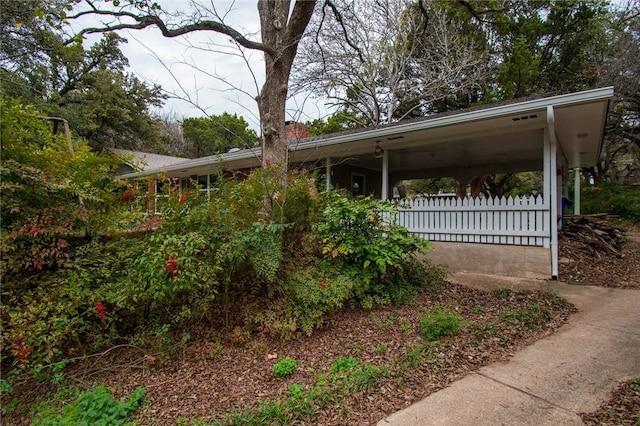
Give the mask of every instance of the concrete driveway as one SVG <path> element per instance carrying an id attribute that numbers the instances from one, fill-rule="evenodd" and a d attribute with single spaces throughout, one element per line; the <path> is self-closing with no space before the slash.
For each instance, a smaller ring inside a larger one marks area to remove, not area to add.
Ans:
<path id="1" fill-rule="evenodd" d="M 640 376 L 640 290 L 629 290 L 567 284 L 558 282 L 507 278 L 475 274 L 454 274 L 452 280 L 466 285 L 488 289 L 502 287 L 517 289 L 545 289 L 556 293 L 576 305 L 579 309 L 559 331 L 519 351 L 507 362 L 486 366 L 423 400 L 380 421 L 378 426 L 456 425 L 583 425 L 578 413 L 594 411 L 604 401 L 619 382 Z"/>

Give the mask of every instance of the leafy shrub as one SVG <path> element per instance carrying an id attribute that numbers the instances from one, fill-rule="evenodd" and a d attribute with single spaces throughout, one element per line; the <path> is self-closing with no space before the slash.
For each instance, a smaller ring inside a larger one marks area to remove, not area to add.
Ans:
<path id="1" fill-rule="evenodd" d="M 330 366 L 330 378 L 333 382 L 338 383 L 342 392 L 359 391 L 365 388 L 370 388 L 374 386 L 378 380 L 388 375 L 388 368 L 363 362 L 359 359 L 352 356 L 347 357 L 340 357 Z"/>
<path id="2" fill-rule="evenodd" d="M 352 278 L 341 274 L 329 263 L 321 262 L 317 265 L 297 268 L 289 274 L 283 289 L 290 303 L 289 312 L 293 313 L 299 328 L 311 335 L 314 328 L 322 324 L 324 317 L 345 304 L 353 295 L 353 289 L 356 285 Z"/>
<path id="3" fill-rule="evenodd" d="M 403 269 L 406 257 L 418 252 L 425 253 L 430 246 L 426 240 L 410 235 L 406 229 L 394 222 L 397 212 L 396 206 L 383 200 L 377 200 L 370 197 L 360 197 L 352 199 L 336 191 L 323 192 L 323 216 L 313 228 L 319 233 L 324 245 L 323 254 L 329 258 L 342 261 L 343 266 L 348 269 L 347 265 L 356 269 L 365 290 L 372 280 L 385 280 L 391 275 Z"/>
<path id="4" fill-rule="evenodd" d="M 118 163 L 112 157 L 93 154 L 84 141 L 72 141 L 72 153 L 68 141 L 61 135 L 53 135 L 47 123 L 35 109 L 0 99 L 2 114 L 3 161 L 0 167 L 2 206 L 0 226 L 2 283 L 0 328 L 5 345 L 1 345 L 3 360 L 12 360 L 13 366 L 24 368 L 58 361 L 73 342 L 80 351 L 85 338 L 96 335 L 107 336 L 111 333 L 99 294 L 95 294 L 99 281 L 94 281 L 95 276 L 86 270 L 100 268 L 103 264 L 98 260 L 98 266 L 88 266 L 85 258 L 87 246 L 103 251 L 94 245 L 91 236 L 104 231 L 110 221 L 103 219 L 108 216 L 118 217 L 125 209 L 115 200 L 121 184 L 114 180 L 111 173 Z"/>
<path id="5" fill-rule="evenodd" d="M 466 321 L 461 315 L 446 308 L 438 304 L 437 304 L 426 312 L 419 315 L 420 321 L 420 329 L 428 341 L 435 341 L 442 337 L 444 337 L 457 334 L 462 327 L 466 325 Z"/>
<path id="6" fill-rule="evenodd" d="M 272 367 L 272 372 L 276 378 L 280 378 L 287 377 L 295 373 L 297 369 L 297 361 L 292 358 L 282 358 L 277 361 Z"/>
<path id="7" fill-rule="evenodd" d="M 117 164 L 113 158 L 92 153 L 84 141 L 74 141 L 70 149 L 69 143 L 62 135 L 53 135 L 47 122 L 41 119 L 42 114 L 30 107 L 7 101 L 2 96 L 0 100 L 2 141 L 1 192 L 3 207 L 1 211 L 2 265 L 3 274 L 31 273 L 44 270 L 53 270 L 63 267 L 73 250 L 75 240 L 94 232 L 106 212 L 105 206 L 110 205 L 116 211 L 115 194 L 121 185 L 110 174 Z M 5 280 L 4 286 L 11 285 L 12 280 Z"/>
<path id="8" fill-rule="evenodd" d="M 513 291 L 508 288 L 500 287 L 502 288 L 497 288 L 492 290 L 492 294 L 497 297 L 503 298 L 505 299 L 511 296 L 512 292 Z"/>
<path id="9" fill-rule="evenodd" d="M 338 373 L 347 372 L 356 369 L 360 364 L 360 360 L 352 356 L 347 357 L 338 357 L 331 366 L 330 369 L 331 373 Z"/>
<path id="10" fill-rule="evenodd" d="M 635 222 L 640 222 L 640 186 L 633 186 L 629 184 L 618 182 L 604 182 L 598 186 L 582 187 L 581 204 L 581 211 L 584 214 L 607 213 Z"/>
<path id="11" fill-rule="evenodd" d="M 129 399 L 120 401 L 115 399 L 109 390 L 103 385 L 99 385 L 95 389 L 81 393 L 74 402 L 64 407 L 61 413 L 57 414 L 48 412 L 37 414 L 33 424 L 37 426 L 76 425 L 102 425 L 107 426 L 124 424 L 143 401 L 145 392 L 144 388 L 138 387 L 132 394 Z"/>

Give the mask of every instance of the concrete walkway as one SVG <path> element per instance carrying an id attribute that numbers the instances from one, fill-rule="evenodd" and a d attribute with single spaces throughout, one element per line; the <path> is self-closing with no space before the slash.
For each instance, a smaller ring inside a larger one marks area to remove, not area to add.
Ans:
<path id="1" fill-rule="evenodd" d="M 559 282 L 516 279 L 474 274 L 455 274 L 451 280 L 471 286 L 489 289 L 498 287 L 523 288 L 539 288 L 553 291 L 576 305 L 579 309 L 559 331 L 519 351 L 507 362 L 486 366 L 423 400 L 380 421 L 378 426 L 456 425 L 583 425 L 578 413 L 593 411 L 605 400 L 620 381 L 640 376 L 640 290 L 628 290 L 564 284 Z"/>

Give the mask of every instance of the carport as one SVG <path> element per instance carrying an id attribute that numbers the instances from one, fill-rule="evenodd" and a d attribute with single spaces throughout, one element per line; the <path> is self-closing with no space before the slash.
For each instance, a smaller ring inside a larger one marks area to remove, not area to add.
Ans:
<path id="1" fill-rule="evenodd" d="M 502 273 L 509 274 L 508 267 L 521 261 L 525 276 L 558 276 L 557 234 L 563 195 L 568 196 L 570 170 L 575 170 L 574 206 L 579 214 L 580 192 L 579 168 L 593 166 L 597 163 L 601 149 L 609 100 L 613 95 L 613 88 L 609 87 L 576 93 L 519 100 L 499 105 L 489 105 L 382 127 L 300 142 L 292 149 L 293 162 L 325 156 L 327 175 L 331 179 L 333 164 L 378 172 L 380 176 L 380 197 L 388 200 L 391 188 L 398 180 L 450 176 L 465 184 L 477 175 L 529 171 L 542 171 L 544 177 L 541 198 L 516 200 L 502 199 L 491 200 L 487 203 L 476 200 L 460 200 L 456 202 L 411 202 L 406 212 L 400 215 L 411 232 L 423 235 L 432 241 L 445 241 L 447 245 L 439 244 L 452 258 L 450 264 L 459 267 L 461 263 L 478 270 L 487 265 L 495 268 L 501 256 L 506 260 Z M 506 248 L 487 247 L 487 244 L 510 246 Z M 541 262 L 549 265 L 540 272 Z M 543 247 L 542 251 L 525 247 Z M 480 257 L 480 265 L 471 260 Z M 522 256 L 513 256 L 518 251 L 522 251 Z"/>
<path id="2" fill-rule="evenodd" d="M 509 274 L 509 266 L 522 261 L 525 275 L 556 278 L 558 274 L 557 233 L 562 196 L 567 195 L 570 170 L 594 166 L 600 154 L 609 101 L 613 95 L 613 87 L 607 87 L 575 93 L 515 100 L 511 102 L 484 106 L 377 127 L 290 141 L 289 160 L 291 164 L 323 163 L 327 187 L 336 186 L 351 188 L 356 180 L 362 187 L 360 192 L 388 199 L 393 184 L 400 180 L 450 176 L 465 184 L 477 175 L 531 171 L 542 171 L 544 177 L 541 197 L 516 201 L 492 200 L 489 205 L 473 200 L 459 200 L 455 205 L 409 206 L 405 212 L 422 212 L 427 215 L 435 209 L 438 220 L 410 220 L 409 230 L 441 243 L 439 250 L 446 257 L 449 252 L 451 266 L 465 264 L 475 268 L 498 267 L 501 259 L 505 259 L 505 271 L 489 271 Z M 123 178 L 137 178 L 161 173 L 169 177 L 200 178 L 220 170 L 236 170 L 260 166 L 260 149 L 253 149 L 191 160 L 139 173 L 125 174 Z M 579 210 L 579 173 L 575 173 L 574 205 Z M 487 215 L 497 211 L 507 219 Z M 476 266 L 470 258 L 481 258 Z"/>

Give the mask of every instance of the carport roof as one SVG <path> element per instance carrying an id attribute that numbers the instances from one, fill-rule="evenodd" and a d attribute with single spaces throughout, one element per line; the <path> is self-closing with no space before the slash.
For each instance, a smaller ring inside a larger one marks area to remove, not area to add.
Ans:
<path id="1" fill-rule="evenodd" d="M 377 144 L 388 152 L 389 173 L 398 178 L 450 176 L 523 171 L 542 170 L 544 134 L 549 125 L 548 107 L 552 108 L 559 152 L 565 157 L 569 168 L 590 167 L 597 163 L 601 148 L 609 101 L 613 96 L 613 86 L 574 93 L 515 100 L 508 103 L 494 104 L 375 127 L 290 141 L 290 162 L 304 162 L 322 160 L 329 158 L 351 165 L 373 170 L 382 170 L 382 160 L 373 156 Z M 170 176 L 189 176 L 207 174 L 221 169 L 232 170 L 260 166 L 260 148 L 195 159 L 121 176 L 125 178 L 134 178 L 163 172 Z"/>

